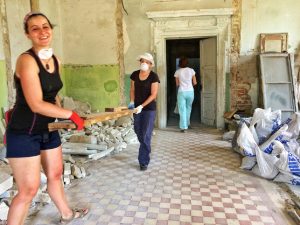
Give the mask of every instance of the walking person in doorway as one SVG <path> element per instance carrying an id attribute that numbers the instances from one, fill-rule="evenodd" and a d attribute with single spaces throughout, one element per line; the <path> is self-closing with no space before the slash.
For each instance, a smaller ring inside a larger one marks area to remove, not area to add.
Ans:
<path id="1" fill-rule="evenodd" d="M 153 131 L 156 114 L 156 99 L 159 85 L 160 81 L 157 74 L 151 70 L 155 66 L 152 54 L 145 53 L 139 56 L 138 59 L 140 63 L 140 69 L 132 73 L 130 77 L 131 81 L 130 88 L 130 103 L 128 107 L 129 109 L 133 109 L 136 105 L 134 117 L 134 130 L 138 138 L 140 144 L 138 158 L 139 164 L 141 170 L 146 170 L 150 161 L 152 131 Z"/>
<path id="2" fill-rule="evenodd" d="M 181 57 L 179 61 L 179 66 L 180 68 L 176 71 L 174 75 L 176 84 L 177 93 L 177 97 L 178 111 L 180 116 L 179 127 L 181 131 L 182 132 L 186 132 L 186 131 L 190 125 L 190 119 L 192 107 L 192 105 L 194 98 L 194 90 L 193 85 L 194 87 L 197 83 L 195 75 L 195 71 L 191 68 L 188 67 L 188 59 L 185 57 Z"/>
<path id="3" fill-rule="evenodd" d="M 25 17 L 23 22 L 25 34 L 32 44 L 31 48 L 19 56 L 17 60 L 14 78 L 16 90 L 16 102 L 10 114 L 10 118 L 6 132 L 7 152 L 7 157 L 9 161 L 17 187 L 18 191 L 16 195 L 13 199 L 9 208 L 7 225 L 19 225 L 24 224 L 30 205 L 40 186 L 40 178 L 42 168 L 47 177 L 47 190 L 50 196 L 61 215 L 60 223 L 66 223 L 74 219 L 82 217 L 88 213 L 88 209 L 71 209 L 68 204 L 61 179 L 63 168 L 62 150 L 60 137 L 58 131 L 48 132 L 48 123 L 54 122 L 56 118 L 71 119 L 76 125 L 78 130 L 83 130 L 84 121 L 76 113 L 61 107 L 57 93 L 63 87 L 59 72 L 59 61 L 53 53 L 50 47 L 53 33 L 53 27 L 50 21 L 44 14 L 37 12 L 30 12 Z"/>

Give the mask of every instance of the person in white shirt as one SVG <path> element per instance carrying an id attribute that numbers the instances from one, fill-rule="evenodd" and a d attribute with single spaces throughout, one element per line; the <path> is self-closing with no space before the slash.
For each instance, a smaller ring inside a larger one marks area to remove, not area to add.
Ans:
<path id="1" fill-rule="evenodd" d="M 186 57 L 182 57 L 179 61 L 179 66 L 180 68 L 176 71 L 174 75 L 176 84 L 177 94 L 177 101 L 179 114 L 180 116 L 179 127 L 181 130 L 181 132 L 186 132 L 186 131 L 190 125 L 190 117 L 192 108 L 192 104 L 194 99 L 194 90 L 193 86 L 197 85 L 197 81 L 195 75 L 195 71 L 187 66 L 188 64 L 188 60 Z"/>

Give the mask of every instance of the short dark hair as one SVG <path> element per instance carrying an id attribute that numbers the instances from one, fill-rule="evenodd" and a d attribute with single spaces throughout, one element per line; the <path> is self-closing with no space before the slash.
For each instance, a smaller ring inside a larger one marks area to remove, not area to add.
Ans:
<path id="1" fill-rule="evenodd" d="M 44 14 L 40 12 L 30 12 L 26 14 L 24 18 L 23 23 L 25 33 L 29 34 L 27 33 L 29 33 L 28 28 L 28 22 L 31 18 L 35 17 L 40 16 L 44 17 L 48 22 L 52 30 L 53 28 L 53 26 L 49 19 Z"/>
<path id="2" fill-rule="evenodd" d="M 188 60 L 186 56 L 182 56 L 179 61 L 179 66 L 182 68 L 187 67 L 188 64 Z"/>

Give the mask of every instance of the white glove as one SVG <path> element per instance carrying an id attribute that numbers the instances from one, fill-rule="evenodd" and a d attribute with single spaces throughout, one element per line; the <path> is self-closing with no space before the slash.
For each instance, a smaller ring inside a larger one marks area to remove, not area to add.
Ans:
<path id="1" fill-rule="evenodd" d="M 138 114 L 142 111 L 143 107 L 144 106 L 140 105 L 139 106 L 135 108 L 135 113 Z"/>

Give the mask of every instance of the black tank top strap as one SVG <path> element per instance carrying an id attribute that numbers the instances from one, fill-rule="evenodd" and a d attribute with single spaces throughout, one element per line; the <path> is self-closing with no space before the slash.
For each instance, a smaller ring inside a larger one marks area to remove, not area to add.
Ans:
<path id="1" fill-rule="evenodd" d="M 58 60 L 54 54 L 52 55 L 54 56 L 52 56 L 54 60 L 55 71 L 57 71 L 59 68 L 59 64 Z"/>
<path id="2" fill-rule="evenodd" d="M 24 53 L 26 54 L 26 53 L 30 55 L 34 58 L 37 63 L 40 70 L 43 68 L 44 68 L 44 67 L 41 62 L 41 61 L 35 53 L 32 48 L 28 50 Z"/>
<path id="3" fill-rule="evenodd" d="M 35 53 L 32 48 L 23 53 L 24 54 L 28 54 L 32 56 L 35 60 L 37 63 L 40 70 L 40 71 L 43 70 L 47 71 L 48 72 L 44 67 L 40 59 Z M 57 59 L 55 55 L 51 56 L 53 57 L 54 61 L 55 70 L 53 71 L 57 71 L 59 67 L 59 64 Z"/>

